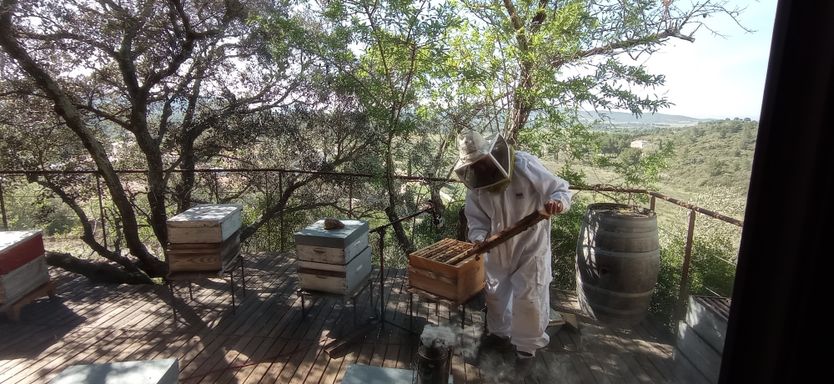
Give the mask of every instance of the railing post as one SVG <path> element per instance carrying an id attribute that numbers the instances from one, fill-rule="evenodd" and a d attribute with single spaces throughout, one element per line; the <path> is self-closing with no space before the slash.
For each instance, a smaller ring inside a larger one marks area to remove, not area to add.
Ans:
<path id="1" fill-rule="evenodd" d="M 271 207 L 271 193 L 269 185 L 269 172 L 267 171 L 264 176 L 265 188 L 265 210 L 269 210 Z M 271 217 L 267 220 L 267 236 L 266 245 L 269 250 L 272 251 L 273 247 L 272 248 L 273 221 Z"/>
<path id="2" fill-rule="evenodd" d="M 285 229 L 284 216 L 283 209 L 279 211 L 279 232 L 280 250 L 283 254 L 285 248 L 284 237 Z M 283 194 L 283 172 L 279 172 L 279 199 Z"/>
<path id="3" fill-rule="evenodd" d="M 106 224 L 105 226 L 106 221 L 104 212 L 103 208 L 102 195 L 102 191 L 100 181 L 100 175 L 96 173 L 96 179 L 98 199 L 102 232 L 103 241 L 103 245 L 105 249 L 108 247 L 107 243 Z"/>
<path id="4" fill-rule="evenodd" d="M 384 307 L 385 303 L 384 296 L 384 239 L 386 231 L 384 227 L 379 229 L 379 238 L 380 260 L 380 270 L 379 274 L 380 290 L 380 325 L 384 328 L 385 317 L 384 316 Z"/>
<path id="5" fill-rule="evenodd" d="M 655 211 L 656 197 L 653 195 L 651 195 L 650 200 L 650 209 L 651 211 Z"/>
<path id="6" fill-rule="evenodd" d="M 354 216 L 353 207 L 352 203 L 353 197 L 353 189 L 354 179 L 355 178 L 352 177 L 348 178 L 349 188 L 349 192 L 348 209 L 349 215 L 352 219 Z"/>
<path id="7" fill-rule="evenodd" d="M 5 204 L 4 197 L 3 180 L 4 179 L 0 178 L 0 213 L 2 213 L 2 220 L 3 228 L 4 230 L 8 230 L 8 226 L 6 209 Z"/>
<path id="8" fill-rule="evenodd" d="M 675 324 L 683 318 L 683 312 L 687 302 L 688 302 L 689 288 L 689 274 L 691 262 L 695 219 L 696 212 L 693 210 L 689 210 L 689 219 L 682 270 L 680 284 L 680 290 L 675 313 Z"/>

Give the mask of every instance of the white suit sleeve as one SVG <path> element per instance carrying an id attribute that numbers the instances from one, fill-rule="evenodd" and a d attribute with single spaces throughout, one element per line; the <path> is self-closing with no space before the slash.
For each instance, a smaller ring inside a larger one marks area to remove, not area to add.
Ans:
<path id="1" fill-rule="evenodd" d="M 481 206 L 476 193 L 470 190 L 467 193 L 464 209 L 468 224 L 468 237 L 470 241 L 475 242 L 484 240 L 488 234 L 491 226 L 490 218 L 488 216 Z"/>
<path id="2" fill-rule="evenodd" d="M 569 189 L 569 183 L 563 179 L 554 175 L 544 167 L 538 159 L 531 155 L 526 153 L 516 153 L 519 155 L 524 156 L 527 161 L 526 173 L 531 180 L 534 186 L 539 189 L 540 194 L 547 199 L 557 200 L 561 202 L 563 207 L 563 212 L 569 211 L 571 201 L 571 195 Z"/>

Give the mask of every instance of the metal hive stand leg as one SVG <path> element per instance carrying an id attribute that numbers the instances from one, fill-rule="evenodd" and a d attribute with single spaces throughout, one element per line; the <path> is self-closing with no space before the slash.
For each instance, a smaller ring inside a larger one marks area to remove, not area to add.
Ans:
<path id="1" fill-rule="evenodd" d="M 171 306 L 173 314 L 173 319 L 175 327 L 177 324 L 177 315 L 175 303 L 175 297 L 174 292 L 173 281 L 171 280 L 166 279 L 166 285 L 170 294 Z"/>
<path id="2" fill-rule="evenodd" d="M 246 292 L 246 283 L 245 274 L 244 263 L 244 259 L 242 255 L 239 255 L 239 261 L 241 274 L 242 286 L 242 296 L 244 296 L 245 298 Z"/>
<path id="3" fill-rule="evenodd" d="M 230 269 L 229 274 L 230 283 L 231 299 L 232 309 L 233 313 L 236 312 L 235 293 L 234 276 L 233 272 L 235 271 Z"/>

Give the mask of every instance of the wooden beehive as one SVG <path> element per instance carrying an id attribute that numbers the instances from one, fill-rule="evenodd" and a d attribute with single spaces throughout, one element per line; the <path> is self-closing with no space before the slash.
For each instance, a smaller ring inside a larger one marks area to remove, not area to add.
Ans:
<path id="1" fill-rule="evenodd" d="M 240 229 L 242 221 L 241 216 L 242 209 L 239 205 L 225 204 L 217 204 L 215 205 L 197 205 L 167 220 L 168 238 L 169 243 L 221 243 L 231 237 Z"/>
<path id="2" fill-rule="evenodd" d="M 43 255 L 45 250 L 41 231 L 30 230 L 32 231 L 0 231 L 0 275 L 6 274 Z"/>
<path id="3" fill-rule="evenodd" d="M 459 304 L 467 301 L 483 289 L 485 284 L 484 259 L 476 253 L 468 256 L 464 255 L 473 247 L 471 243 L 450 239 L 445 239 L 409 254 L 408 279 L 409 286 L 449 300 Z"/>
<path id="4" fill-rule="evenodd" d="M 323 263 L 299 260 L 298 265 L 299 286 L 303 289 L 340 294 L 350 294 L 360 287 L 361 283 L 365 281 L 371 272 L 371 248 L 366 246 L 364 250 L 346 264 L 337 264 Z"/>
<path id="5" fill-rule="evenodd" d="M 168 238 L 169 242 L 166 246 L 166 258 L 169 268 L 169 272 L 196 272 L 221 271 L 231 263 L 239 253 L 240 247 L 239 237 L 241 224 L 241 207 L 237 205 L 225 204 L 216 205 L 199 205 L 191 208 L 167 220 Z"/>
<path id="6" fill-rule="evenodd" d="M 368 244 L 368 222 L 356 220 L 341 220 L 344 228 L 325 229 L 324 220 L 320 220 L 293 234 L 296 244 L 296 250 L 299 284 L 300 289 L 349 295 L 360 287 L 367 279 L 371 271 L 371 250 Z"/>
<path id="7" fill-rule="evenodd" d="M 240 248 L 239 235 L 239 231 L 221 243 L 169 243 L 166 249 L 166 254 L 170 272 L 188 272 L 211 271 L 219 271 L 234 259 L 239 252 Z"/>
<path id="8" fill-rule="evenodd" d="M 296 243 L 296 255 L 299 260 L 333 264 L 346 264 L 368 247 L 368 222 L 356 220 L 342 220 L 344 228 L 328 230 L 324 228 L 324 220 L 320 220 L 294 234 L 294 239 Z"/>
<path id="9" fill-rule="evenodd" d="M 0 304 L 13 303 L 50 280 L 44 256 L 44 248 L 41 231 L 8 231 L 0 233 Z"/>

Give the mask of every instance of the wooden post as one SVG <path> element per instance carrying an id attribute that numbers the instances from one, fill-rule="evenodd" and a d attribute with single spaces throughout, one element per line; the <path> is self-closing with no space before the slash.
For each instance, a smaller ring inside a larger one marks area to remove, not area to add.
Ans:
<path id="1" fill-rule="evenodd" d="M 689 272 L 690 268 L 695 219 L 696 212 L 694 210 L 690 210 L 689 215 L 689 219 L 682 270 L 680 284 L 680 291 L 676 308 L 674 321 L 676 323 L 683 318 L 685 306 L 688 301 L 689 289 Z"/>
<path id="2" fill-rule="evenodd" d="M 650 209 L 651 211 L 655 211 L 656 197 L 652 195 L 650 199 Z"/>

